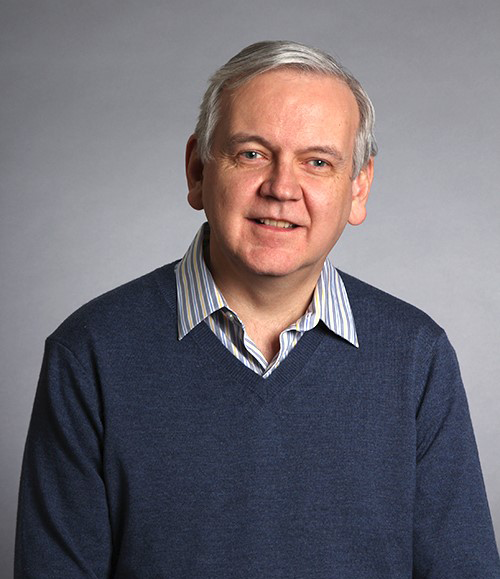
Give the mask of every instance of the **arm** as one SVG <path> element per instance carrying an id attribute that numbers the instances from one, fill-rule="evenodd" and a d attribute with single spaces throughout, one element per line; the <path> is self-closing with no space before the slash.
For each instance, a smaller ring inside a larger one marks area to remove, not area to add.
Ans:
<path id="1" fill-rule="evenodd" d="M 466 398 L 455 354 L 444 333 L 436 343 L 426 386 L 421 398 L 417 414 L 417 454 L 416 487 L 414 519 L 414 579 L 500 579 L 500 565 Z"/>
<path id="2" fill-rule="evenodd" d="M 25 449 L 20 491 L 16 542 L 15 579 L 47 578 L 54 579 L 83 578 L 102 579 L 109 576 L 111 553 L 111 536 L 104 481 L 102 477 L 101 455 L 103 431 L 97 388 L 70 350 L 52 339 L 48 339 Z"/>

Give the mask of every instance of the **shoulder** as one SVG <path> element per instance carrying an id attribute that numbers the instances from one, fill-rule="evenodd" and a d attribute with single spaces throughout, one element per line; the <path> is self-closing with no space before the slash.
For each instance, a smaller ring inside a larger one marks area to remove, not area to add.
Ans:
<path id="1" fill-rule="evenodd" d="M 93 299 L 79 308 L 66 319 L 48 338 L 61 344 L 72 350 L 78 349 L 82 345 L 91 342 L 95 344 L 102 343 L 110 345 L 114 342 L 139 339 L 148 329 L 152 330 L 156 324 L 176 318 L 175 276 L 174 269 L 177 262 L 173 262 L 107 292 Z"/>
<path id="2" fill-rule="evenodd" d="M 407 379 L 414 386 L 415 404 L 418 405 L 428 385 L 433 384 L 432 391 L 438 391 L 443 400 L 461 387 L 460 372 L 455 352 L 443 328 L 439 325 L 427 314 L 418 308 L 392 295 L 343 272 L 339 272 L 344 283 L 353 314 L 360 347 L 359 352 L 360 363 L 365 362 L 371 370 L 375 369 L 383 376 L 393 375 L 395 381 Z"/>
<path id="3" fill-rule="evenodd" d="M 417 339 L 432 344 L 445 335 L 444 331 L 430 316 L 420 309 L 388 293 L 350 275 L 342 271 L 338 271 L 344 283 L 360 340 L 365 336 L 374 336 L 387 339 L 410 341 Z"/>

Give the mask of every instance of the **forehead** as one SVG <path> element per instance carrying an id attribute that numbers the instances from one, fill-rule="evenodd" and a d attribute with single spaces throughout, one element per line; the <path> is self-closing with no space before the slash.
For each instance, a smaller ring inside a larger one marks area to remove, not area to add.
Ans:
<path id="1" fill-rule="evenodd" d="M 225 90 L 222 94 L 220 119 L 216 129 L 216 138 L 224 138 L 236 132 L 256 133 L 268 139 L 286 140 L 287 144 L 304 143 L 304 140 L 321 141 L 336 140 L 348 147 L 352 146 L 359 121 L 359 114 L 357 102 L 349 87 L 340 79 L 324 74 L 305 72 L 294 69 L 283 68 L 260 74 L 232 90 Z"/>

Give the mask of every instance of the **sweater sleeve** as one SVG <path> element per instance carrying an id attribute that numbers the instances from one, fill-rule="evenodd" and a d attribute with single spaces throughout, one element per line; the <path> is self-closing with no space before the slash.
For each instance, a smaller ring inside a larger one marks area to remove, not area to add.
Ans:
<path id="1" fill-rule="evenodd" d="M 414 518 L 414 579 L 500 579 L 500 565 L 475 441 L 466 398 L 455 353 L 443 333 L 436 342 L 430 365 L 427 383 L 419 404 L 417 415 L 417 447 L 416 488 Z"/>
<path id="2" fill-rule="evenodd" d="M 111 536 L 101 458 L 103 430 L 98 391 L 82 366 L 69 349 L 52 339 L 48 338 L 25 449 L 20 489 L 16 540 L 15 579 L 75 579 L 84 578 L 101 579 L 108 577 L 111 557 Z"/>

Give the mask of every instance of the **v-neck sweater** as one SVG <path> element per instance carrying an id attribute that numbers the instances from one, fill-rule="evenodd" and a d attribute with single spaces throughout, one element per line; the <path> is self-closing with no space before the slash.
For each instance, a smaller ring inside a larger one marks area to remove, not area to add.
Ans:
<path id="1" fill-rule="evenodd" d="M 235 359 L 204 323 L 178 341 L 174 263 L 97 298 L 73 314 L 48 339 L 23 462 L 16 549 L 15 578 L 227 579 L 500 579 L 500 566 L 464 391 L 454 353 L 442 329 L 417 309 L 342 272 L 357 327 L 359 350 L 321 324 L 305 334 L 287 358 L 266 380 Z"/>
<path id="2" fill-rule="evenodd" d="M 352 343 L 354 347 L 358 346 L 355 325 L 348 299 L 341 277 L 328 258 L 324 262 L 307 311 L 302 316 L 279 333 L 279 350 L 271 361 L 267 360 L 248 334 L 242 321 L 236 311 L 232 311 L 217 286 L 205 261 L 204 254 L 208 249 L 210 238 L 210 229 L 207 223 L 203 223 L 184 256 L 175 269 L 177 293 L 177 315 L 179 339 L 181 339 L 201 322 L 207 323 L 212 331 L 231 353 L 252 370 L 266 378 L 277 368 L 305 333 L 314 328 L 320 320 L 332 331 Z"/>

